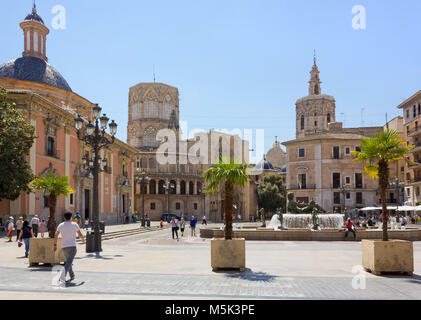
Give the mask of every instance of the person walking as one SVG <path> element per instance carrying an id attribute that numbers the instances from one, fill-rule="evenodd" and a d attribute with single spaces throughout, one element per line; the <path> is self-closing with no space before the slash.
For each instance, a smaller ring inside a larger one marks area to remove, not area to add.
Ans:
<path id="1" fill-rule="evenodd" d="M 44 238 L 44 233 L 48 231 L 47 226 L 47 222 L 44 220 L 46 219 L 42 219 L 39 225 L 39 233 L 41 234 L 41 238 Z"/>
<path id="2" fill-rule="evenodd" d="M 205 215 L 203 216 L 202 225 L 207 225 L 207 219 Z"/>
<path id="3" fill-rule="evenodd" d="M 193 214 L 190 220 L 191 234 L 192 237 L 195 237 L 196 235 L 196 230 L 195 232 L 197 221 L 197 220 Z"/>
<path id="4" fill-rule="evenodd" d="M 162 219 L 161 218 L 160 225 L 161 231 L 163 229 L 164 223 Z"/>
<path id="5" fill-rule="evenodd" d="M 21 229 L 21 231 L 18 237 L 18 241 L 20 241 L 22 239 L 25 245 L 25 258 L 28 258 L 29 254 L 30 246 L 30 240 L 33 236 L 34 238 L 33 228 L 29 225 L 29 221 L 27 220 L 25 220 Z"/>
<path id="6" fill-rule="evenodd" d="M 84 245 L 85 240 L 79 226 L 75 223 L 71 221 L 72 217 L 72 213 L 66 212 L 64 215 L 65 221 L 58 226 L 55 234 L 53 250 L 56 251 L 57 249 L 57 241 L 60 234 L 62 235 L 62 245 L 61 245 L 63 253 L 66 259 L 66 263 L 64 269 L 64 271 L 61 276 L 60 279 L 63 283 L 66 282 L 66 276 L 68 272 L 70 276 L 70 281 L 75 280 L 75 275 L 72 268 L 73 261 L 75 256 L 77 252 L 76 239 L 76 234 L 78 234 Z"/>
<path id="7" fill-rule="evenodd" d="M 84 229 L 87 230 L 88 230 L 89 226 L 89 219 L 86 219 L 84 223 Z"/>
<path id="8" fill-rule="evenodd" d="M 76 212 L 75 216 L 74 216 L 73 220 L 77 225 L 78 223 L 79 228 L 83 227 L 82 226 L 81 217 L 79 213 L 80 212 Z"/>
<path id="9" fill-rule="evenodd" d="M 176 235 L 178 241 L 178 220 L 174 217 L 173 216 L 171 221 L 172 229 L 172 238 L 175 239 L 174 235 Z"/>
<path id="10" fill-rule="evenodd" d="M 346 223 L 346 230 L 345 239 L 347 239 L 349 231 L 350 232 L 352 232 L 354 236 L 354 240 L 356 240 L 356 236 L 355 225 L 353 221 L 349 218 L 348 219 Z"/>
<path id="11" fill-rule="evenodd" d="M 39 226 L 40 221 L 37 214 L 35 214 L 33 218 L 31 220 L 30 225 L 32 228 L 34 236 L 34 238 L 37 238 L 38 234 Z"/>
<path id="12" fill-rule="evenodd" d="M 23 217 L 19 217 L 19 219 L 16 223 L 16 242 L 18 241 L 19 235 L 22 229 L 24 221 L 23 222 Z"/>
<path id="13" fill-rule="evenodd" d="M 10 217 L 8 222 L 6 223 L 7 237 L 9 238 L 8 242 L 12 242 L 12 235 L 14 228 L 14 218 L 12 217 Z"/>
<path id="14" fill-rule="evenodd" d="M 184 237 L 185 226 L 185 222 L 184 217 L 181 217 L 180 224 L 180 226 L 181 236 Z"/>

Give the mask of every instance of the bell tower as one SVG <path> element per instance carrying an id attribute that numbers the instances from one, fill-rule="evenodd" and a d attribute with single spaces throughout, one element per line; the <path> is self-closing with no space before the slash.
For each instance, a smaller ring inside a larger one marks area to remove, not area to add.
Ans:
<path id="1" fill-rule="evenodd" d="M 36 7 L 35 0 L 34 2 L 32 12 L 26 17 L 24 21 L 19 24 L 22 29 L 24 34 L 24 50 L 22 55 L 25 57 L 29 56 L 36 57 L 42 59 L 46 62 L 48 62 L 48 59 L 46 55 L 46 38 L 49 33 L 49 29 L 44 25 L 42 18 L 38 15 Z"/>
<path id="2" fill-rule="evenodd" d="M 314 63 L 310 72 L 309 91 L 308 96 L 299 99 L 296 103 L 296 137 L 303 137 L 309 135 L 327 132 L 329 128 L 329 123 L 335 122 L 335 109 L 336 109 L 334 97 L 328 95 L 322 94 L 321 89 L 320 73 L 317 65 L 316 56 L 314 56 Z"/>
<path id="3" fill-rule="evenodd" d="M 311 78 L 309 82 L 309 96 L 314 95 L 321 95 L 321 85 L 320 76 L 319 78 L 320 73 L 317 66 L 316 57 L 314 57 L 314 63 L 311 72 L 310 71 Z"/>

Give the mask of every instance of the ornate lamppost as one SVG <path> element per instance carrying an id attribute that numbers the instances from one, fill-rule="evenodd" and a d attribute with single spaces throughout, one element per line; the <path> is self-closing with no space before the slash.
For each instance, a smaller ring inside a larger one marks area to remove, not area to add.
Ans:
<path id="1" fill-rule="evenodd" d="M 90 120 L 86 127 L 86 132 L 82 133 L 82 130 L 84 121 L 80 115 L 75 119 L 75 127 L 77 131 L 77 135 L 79 140 L 83 141 L 92 148 L 93 154 L 93 159 L 82 159 L 85 166 L 93 175 L 93 232 L 87 235 L 86 252 L 98 252 L 102 251 L 101 242 L 101 236 L 99 226 L 99 213 L 98 176 L 101 169 L 101 163 L 106 165 L 106 160 L 101 160 L 99 153 L 100 150 L 114 143 L 117 130 L 117 124 L 113 121 L 109 124 L 109 128 L 111 136 L 111 140 L 105 136 L 105 131 L 108 125 L 109 119 L 105 114 L 101 117 L 101 112 L 102 110 L 97 103 L 93 108 L 94 125 Z"/>
<path id="2" fill-rule="evenodd" d="M 168 203 L 167 210 L 168 216 L 170 213 L 169 211 L 170 207 L 170 196 L 171 190 L 175 188 L 174 184 L 173 184 L 168 181 L 167 180 L 166 184 L 164 184 L 163 188 L 167 191 L 168 197 Z"/>
<path id="3" fill-rule="evenodd" d="M 142 170 L 141 172 L 140 168 L 137 169 L 136 180 L 139 184 L 141 189 L 142 199 L 142 219 L 141 224 L 142 222 L 142 227 L 145 227 L 146 223 L 145 220 L 144 201 L 144 197 L 147 185 L 150 183 L 151 177 L 145 170 Z"/>
<path id="4" fill-rule="evenodd" d="M 399 178 L 397 177 L 395 177 L 390 180 L 390 184 L 391 188 L 395 188 L 397 197 L 396 202 L 397 200 L 397 212 L 399 209 L 400 201 L 400 187 L 401 189 L 404 185 L 404 183 L 403 181 L 399 181 Z"/>

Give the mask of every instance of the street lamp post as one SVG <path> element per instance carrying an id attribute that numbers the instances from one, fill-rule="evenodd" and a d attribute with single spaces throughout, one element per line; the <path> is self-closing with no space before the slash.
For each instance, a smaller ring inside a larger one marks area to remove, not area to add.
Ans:
<path id="1" fill-rule="evenodd" d="M 86 252 L 98 252 L 102 251 L 101 244 L 101 236 L 99 228 L 99 213 L 98 178 L 99 172 L 102 172 L 101 165 L 102 164 L 104 168 L 107 164 L 106 159 L 101 159 L 99 155 L 100 150 L 114 143 L 117 130 L 117 125 L 113 120 L 109 125 L 111 140 L 105 136 L 105 130 L 107 129 L 109 118 L 104 114 L 101 118 L 100 115 L 102 110 L 97 103 L 93 108 L 93 116 L 95 124 L 90 121 L 86 126 L 86 132 L 82 133 L 81 130 L 82 130 L 84 121 L 80 115 L 75 119 L 75 127 L 77 131 L 77 136 L 79 140 L 83 141 L 92 148 L 93 154 L 93 159 L 89 159 L 83 157 L 82 161 L 85 168 L 91 172 L 93 176 L 93 240 L 91 237 L 87 237 Z"/>
<path id="2" fill-rule="evenodd" d="M 395 177 L 390 180 L 390 184 L 391 188 L 395 187 L 397 198 L 397 211 L 399 210 L 400 200 L 399 202 L 400 196 L 400 189 L 404 184 L 404 182 L 403 181 L 399 181 L 399 178 L 397 177 Z"/>
<path id="3" fill-rule="evenodd" d="M 343 202 L 344 214 L 346 214 L 346 195 L 347 191 L 344 185 L 342 185 L 341 190 L 341 192 L 343 196 Z"/>
<path id="4" fill-rule="evenodd" d="M 168 215 L 170 214 L 169 209 L 170 211 L 170 195 L 171 189 L 173 189 L 175 187 L 173 183 L 172 185 L 168 180 L 167 183 L 163 186 L 164 188 L 167 192 L 168 196 L 168 200 L 167 211 Z"/>
<path id="5" fill-rule="evenodd" d="M 140 168 L 137 169 L 136 179 L 137 181 L 140 185 L 142 197 L 142 219 L 141 224 L 142 222 L 142 227 L 145 227 L 145 217 L 144 198 L 146 186 L 150 183 L 151 177 L 145 170 L 140 171 Z"/>

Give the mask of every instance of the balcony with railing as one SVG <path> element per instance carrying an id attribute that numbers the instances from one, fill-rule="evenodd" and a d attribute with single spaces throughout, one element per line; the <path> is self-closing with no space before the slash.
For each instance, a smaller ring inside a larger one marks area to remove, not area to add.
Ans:
<path id="1" fill-rule="evenodd" d="M 48 149 L 46 152 L 46 156 L 58 159 L 60 159 L 60 151 L 55 149 Z"/>
<path id="2" fill-rule="evenodd" d="M 289 189 L 290 190 L 312 190 L 316 189 L 316 185 L 291 185 Z"/>

